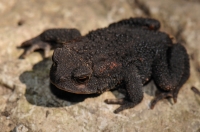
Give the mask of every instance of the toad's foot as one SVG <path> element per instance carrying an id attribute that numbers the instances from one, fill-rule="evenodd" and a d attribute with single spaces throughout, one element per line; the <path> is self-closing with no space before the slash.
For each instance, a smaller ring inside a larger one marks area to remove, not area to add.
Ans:
<path id="1" fill-rule="evenodd" d="M 129 100 L 121 99 L 107 99 L 106 98 L 105 103 L 110 104 L 117 104 L 122 105 L 120 107 L 115 110 L 114 111 L 115 115 L 116 114 L 126 109 L 133 108 L 136 104 L 136 103 L 128 101 Z"/>
<path id="2" fill-rule="evenodd" d="M 174 103 L 178 102 L 177 101 L 177 97 L 178 93 L 174 91 L 170 91 L 168 92 L 163 92 L 159 94 L 151 101 L 150 108 L 153 109 L 157 102 L 164 99 L 173 98 Z"/>
<path id="3" fill-rule="evenodd" d="M 25 50 L 24 51 L 20 56 L 20 57 L 18 58 L 23 59 L 28 55 L 37 50 L 41 50 L 40 49 L 44 51 L 44 57 L 48 57 L 48 54 L 51 48 L 51 45 L 48 43 L 41 40 L 40 37 L 37 37 L 33 38 L 22 43 L 20 47 L 17 48 L 21 48 Z"/>

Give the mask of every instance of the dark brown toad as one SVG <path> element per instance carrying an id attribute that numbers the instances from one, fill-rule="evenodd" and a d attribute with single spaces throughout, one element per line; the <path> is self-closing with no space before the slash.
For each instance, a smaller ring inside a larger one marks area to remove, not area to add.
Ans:
<path id="1" fill-rule="evenodd" d="M 83 36 L 80 33 L 77 29 L 50 29 L 45 31 L 36 37 L 23 43 L 21 47 L 25 47 L 25 52 L 19 57 L 23 58 L 30 53 L 38 49 L 44 49 L 45 53 L 52 48 L 56 48 L 52 57 L 53 63 L 50 72 L 50 82 L 58 88 L 72 93 L 83 94 L 101 93 L 107 90 L 113 89 L 121 85 L 128 95 L 123 99 L 108 99 L 104 101 L 109 104 L 120 104 L 121 106 L 113 112 L 117 113 L 125 109 L 131 108 L 141 102 L 143 98 L 142 86 L 153 79 L 158 88 L 163 91 L 152 101 L 151 108 L 160 100 L 166 98 L 173 98 L 174 102 L 176 102 L 178 93 L 183 84 L 184 84 L 190 75 L 189 68 L 189 59 L 185 48 L 179 43 L 174 44 L 168 34 L 158 31 L 160 27 L 160 23 L 156 20 L 148 18 L 132 18 L 124 20 L 112 24 L 105 28 L 94 30 Z"/>

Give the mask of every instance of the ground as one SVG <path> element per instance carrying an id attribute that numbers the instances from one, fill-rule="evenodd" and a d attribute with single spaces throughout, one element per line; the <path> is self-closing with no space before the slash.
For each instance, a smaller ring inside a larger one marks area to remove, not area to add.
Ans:
<path id="1" fill-rule="evenodd" d="M 50 1 L 40 0 L 31 1 L 15 0 L 10 0 L 9 3 L 5 0 L 0 0 L 0 14 L 1 18 L 0 25 L 0 82 L 0 125 L 1 131 L 9 132 L 10 131 L 38 131 L 42 132 L 49 131 L 58 131 L 62 132 L 69 131 L 102 131 L 106 132 L 123 131 L 143 132 L 150 131 L 156 131 L 185 132 L 189 131 L 200 132 L 200 97 L 191 90 L 192 85 L 200 90 L 200 48 L 199 44 L 200 40 L 200 20 L 199 16 L 200 8 L 200 1 L 196 0 L 170 0 L 166 1 L 152 0 L 148 1 L 142 0 L 108 0 L 104 1 L 98 0 L 73 0 L 75 1 L 65 0 Z M 152 111 L 149 107 L 150 101 L 154 98 L 155 86 L 153 82 L 143 88 L 145 92 L 143 101 L 133 109 L 126 110 L 118 114 L 112 113 L 118 106 L 105 104 L 104 100 L 108 98 L 122 97 L 123 95 L 116 91 L 108 92 L 96 97 L 89 97 L 85 99 L 80 99 L 78 103 L 73 103 L 65 99 L 60 99 L 51 93 L 49 83 L 49 69 L 52 63 L 50 58 L 43 60 L 41 54 L 37 53 L 32 54 L 23 60 L 17 59 L 23 51 L 17 48 L 23 41 L 33 37 L 48 28 L 62 27 L 71 28 L 75 27 L 80 30 L 83 35 L 89 31 L 100 27 L 104 27 L 113 22 L 126 18 L 140 16 L 157 18 L 162 23 L 161 30 L 168 33 L 175 38 L 174 40 L 182 43 L 186 48 L 190 56 L 191 72 L 191 76 L 180 91 L 177 104 L 173 104 L 173 101 L 165 100 L 158 103 Z"/>

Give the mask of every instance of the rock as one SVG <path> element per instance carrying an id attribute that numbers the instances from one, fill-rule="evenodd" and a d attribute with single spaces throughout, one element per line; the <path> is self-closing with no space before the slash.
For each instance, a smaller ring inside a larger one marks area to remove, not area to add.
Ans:
<path id="1" fill-rule="evenodd" d="M 27 128 L 23 125 L 22 124 L 17 126 L 16 126 L 12 132 L 28 132 L 28 128 Z"/>
<path id="2" fill-rule="evenodd" d="M 200 8 L 200 2 L 196 0 L 192 0 L 188 1 L 184 0 L 171 0 L 165 1 L 153 0 L 149 1 L 143 0 L 117 0 L 114 2 L 110 0 L 103 1 L 99 0 L 84 0 L 86 1 L 76 0 L 72 1 L 68 0 L 47 1 L 45 0 L 26 1 L 20 0 L 10 0 L 9 3 L 4 0 L 0 2 L 0 14 L 1 18 L 0 25 L 0 50 L 0 123 L 1 131 L 12 131 L 21 128 L 26 131 L 98 131 L 139 131 L 143 132 L 150 131 L 170 131 L 174 132 L 191 131 L 195 132 L 200 130 L 200 97 L 190 89 L 193 86 L 200 90 L 200 49 L 199 42 L 200 20 L 199 16 Z M 110 23 L 124 18 L 135 17 L 137 16 L 152 17 L 160 20 L 162 25 L 161 30 L 166 32 L 174 36 L 175 40 L 184 44 L 191 58 L 191 75 L 188 81 L 182 88 L 178 97 L 178 101 L 175 105 L 169 100 L 164 100 L 158 103 L 153 110 L 149 110 L 149 102 L 153 99 L 155 92 L 155 86 L 153 82 L 144 87 L 145 92 L 143 101 L 134 108 L 122 112 L 118 114 L 113 114 L 113 112 L 118 106 L 105 104 L 104 100 L 108 98 L 122 97 L 123 95 L 116 91 L 112 92 L 106 92 L 99 96 L 94 95 L 86 96 L 79 96 L 68 93 L 62 92 L 49 85 L 49 69 L 51 65 L 51 58 L 43 60 L 41 54 L 37 53 L 33 53 L 23 60 L 19 60 L 18 57 L 23 51 L 17 48 L 22 42 L 41 33 L 44 29 L 61 27 L 70 28 L 78 28 L 84 34 L 93 29 L 106 26 Z"/>

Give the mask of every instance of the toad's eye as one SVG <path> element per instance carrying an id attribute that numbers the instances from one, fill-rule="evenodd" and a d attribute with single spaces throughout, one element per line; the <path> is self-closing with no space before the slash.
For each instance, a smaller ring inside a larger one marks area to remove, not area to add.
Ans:
<path id="1" fill-rule="evenodd" d="M 77 83 L 82 84 L 83 84 L 87 83 L 90 77 L 88 76 L 82 76 L 80 77 L 74 77 L 74 79 Z"/>
<path id="2" fill-rule="evenodd" d="M 80 66 L 82 67 L 78 67 L 72 71 L 71 76 L 72 74 L 72 79 L 75 83 L 80 84 L 86 84 L 89 80 L 92 74 L 92 69 L 91 71 L 90 67 L 86 66 Z"/>

